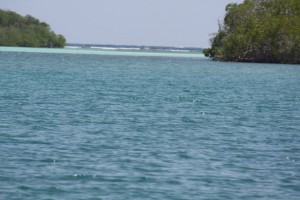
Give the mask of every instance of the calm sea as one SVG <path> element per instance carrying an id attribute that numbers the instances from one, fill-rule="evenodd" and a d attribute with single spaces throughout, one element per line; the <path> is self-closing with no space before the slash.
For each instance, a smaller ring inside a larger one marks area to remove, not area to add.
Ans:
<path id="1" fill-rule="evenodd" d="M 9 52 L 0 52 L 0 199 L 42 199 L 63 199 L 67 200 L 82 199 L 126 200 L 131 199 L 183 199 L 286 200 L 298 200 L 300 196 L 300 65 L 255 64 L 215 62 L 199 58 L 187 58 L 87 55 Z"/>

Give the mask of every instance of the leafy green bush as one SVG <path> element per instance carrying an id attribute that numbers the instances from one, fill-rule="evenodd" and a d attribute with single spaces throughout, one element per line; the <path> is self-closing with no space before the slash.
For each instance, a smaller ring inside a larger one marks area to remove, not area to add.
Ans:
<path id="1" fill-rule="evenodd" d="M 2 10 L 0 8 L 0 46 L 11 46 L 34 47 L 64 47 L 66 40 L 62 35 L 57 35 L 51 30 L 49 25 L 44 22 L 41 22 L 37 19 L 29 15 L 23 17 L 15 12 Z"/>
<path id="2" fill-rule="evenodd" d="M 226 14 L 224 20 L 224 24 L 220 25 L 218 33 L 211 39 L 211 48 L 205 49 L 204 52 L 207 56 L 211 57 L 216 60 L 232 61 L 251 62 L 285 63 L 300 63 L 300 5 L 299 0 L 244 0 L 244 2 L 240 4 L 228 4 L 226 8 Z"/>

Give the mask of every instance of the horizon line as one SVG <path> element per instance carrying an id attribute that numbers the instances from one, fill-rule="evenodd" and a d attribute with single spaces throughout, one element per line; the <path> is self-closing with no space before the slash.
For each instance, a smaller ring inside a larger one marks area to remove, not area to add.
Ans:
<path id="1" fill-rule="evenodd" d="M 172 48 L 176 48 L 181 49 L 185 48 L 196 49 L 203 49 L 206 47 L 200 47 L 184 46 L 174 46 L 166 45 L 168 46 L 160 45 L 139 45 L 123 44 L 105 44 L 101 43 L 103 44 L 97 43 L 88 43 L 72 42 L 66 42 L 65 46 L 72 45 L 86 45 L 93 46 L 91 45 L 102 46 L 112 46 L 129 47 L 155 47 Z"/>

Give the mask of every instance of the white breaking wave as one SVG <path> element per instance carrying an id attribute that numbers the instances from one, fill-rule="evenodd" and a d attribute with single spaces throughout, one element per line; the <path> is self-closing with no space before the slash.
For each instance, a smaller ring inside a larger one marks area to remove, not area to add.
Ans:
<path id="1" fill-rule="evenodd" d="M 125 47 L 103 47 L 91 46 L 90 48 L 94 49 L 109 50 L 140 50 L 140 48 L 131 48 L 127 47 L 129 48 Z"/>
<path id="2" fill-rule="evenodd" d="M 169 50 L 172 52 L 191 52 L 188 50 Z"/>
<path id="3" fill-rule="evenodd" d="M 120 50 L 140 50 L 140 48 L 132 48 L 134 47 L 130 48 L 128 47 L 124 47 L 122 48 L 117 48 Z"/>
<path id="4" fill-rule="evenodd" d="M 77 46 L 73 46 L 70 48 L 40 48 L 18 47 L 6 47 L 0 46 L 0 52 L 17 52 L 38 53 L 43 53 L 62 54 L 60 53 L 67 54 L 71 54 L 92 55 L 106 55 L 127 56 L 143 56 L 154 57 L 152 56 L 159 57 L 175 57 L 196 58 L 204 58 L 204 55 L 200 53 L 179 53 L 165 52 L 161 52 L 133 51 L 109 51 L 93 50 L 86 48 L 81 48 L 75 49 L 73 48 Z"/>
<path id="5" fill-rule="evenodd" d="M 72 49 L 78 49 L 83 47 L 80 46 L 66 46 L 63 48 Z"/>

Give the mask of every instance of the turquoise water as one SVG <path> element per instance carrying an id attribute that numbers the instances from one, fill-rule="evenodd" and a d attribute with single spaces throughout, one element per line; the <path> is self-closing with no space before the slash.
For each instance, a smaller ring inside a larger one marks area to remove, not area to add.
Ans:
<path id="1" fill-rule="evenodd" d="M 250 64 L 214 62 L 203 59 L 159 57 L 113 56 L 9 52 L 1 51 L 0 59 L 0 199 L 161 199 L 249 199 L 296 200 L 300 197 L 300 65 L 293 65 Z"/>
<path id="2" fill-rule="evenodd" d="M 18 52 L 37 53 L 66 54 L 87 55 L 101 55 L 122 56 L 133 56 L 138 57 L 136 56 L 149 57 L 174 57 L 179 58 L 177 57 L 188 58 L 204 58 L 204 54 L 198 53 L 190 53 L 168 52 L 155 52 L 133 51 L 125 50 L 127 51 L 113 50 L 103 50 L 87 48 L 88 49 L 76 48 L 39 48 L 17 47 L 8 47 L 0 46 L 0 52 Z"/>

